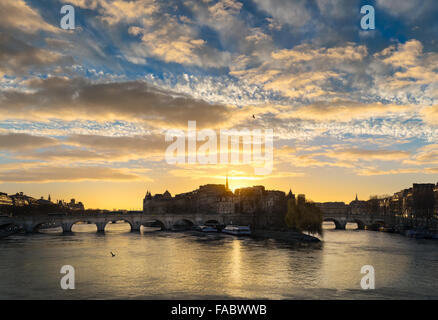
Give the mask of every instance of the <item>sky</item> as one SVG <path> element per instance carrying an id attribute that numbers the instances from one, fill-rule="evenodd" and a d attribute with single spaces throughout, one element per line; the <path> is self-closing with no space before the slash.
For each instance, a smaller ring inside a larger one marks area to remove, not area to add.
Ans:
<path id="1" fill-rule="evenodd" d="M 74 197 L 88 208 L 117 209 L 140 209 L 145 192 L 162 193 L 167 189 L 172 194 L 190 191 L 206 183 L 224 183 L 228 171 L 230 189 L 263 184 L 267 188 L 303 194 L 314 201 L 352 201 L 357 192 L 359 199 L 367 200 L 370 196 L 391 194 L 419 182 L 437 183 L 438 176 L 438 2 L 433 0 L 385 0 L 365 1 L 343 0 L 196 0 L 167 1 L 77 0 L 2 0 L 0 4 L 0 191 L 10 193 L 22 191 L 32 196 L 68 200 Z M 187 130 L 188 121 L 195 121 L 198 129 L 274 130 L 273 171 L 266 175 L 254 175 L 254 164 L 170 164 L 164 157 L 170 143 L 165 141 L 166 130 Z M 61 6 L 71 4 L 75 10 L 75 30 L 65 30 L 60 27 Z M 375 10 L 375 30 L 362 30 L 360 22 L 363 16 L 360 11 L 362 5 L 372 5 Z"/>

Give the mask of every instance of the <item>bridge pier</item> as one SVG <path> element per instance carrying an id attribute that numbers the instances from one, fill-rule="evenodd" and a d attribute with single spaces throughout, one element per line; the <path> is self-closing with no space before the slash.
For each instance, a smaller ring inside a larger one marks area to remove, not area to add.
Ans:
<path id="1" fill-rule="evenodd" d="M 96 222 L 97 230 L 98 233 L 104 233 L 105 231 L 106 222 Z"/>
<path id="2" fill-rule="evenodd" d="M 346 226 L 347 222 L 343 222 L 340 221 L 336 222 L 335 221 L 335 226 L 337 230 L 346 230 Z"/>
<path id="3" fill-rule="evenodd" d="M 62 226 L 61 224 L 63 231 L 63 233 L 70 233 L 72 232 L 72 228 L 73 224 L 69 223 L 62 223 Z"/>
<path id="4" fill-rule="evenodd" d="M 357 223 L 358 229 L 359 230 L 365 230 L 365 226 L 366 226 L 363 222 L 355 221 Z"/>
<path id="5" fill-rule="evenodd" d="M 26 233 L 34 233 L 34 227 L 33 223 L 24 223 L 22 226 Z"/>
<path id="6" fill-rule="evenodd" d="M 142 225 L 138 222 L 134 222 L 130 223 L 131 228 L 131 232 L 140 232 L 141 226 Z"/>
<path id="7" fill-rule="evenodd" d="M 347 222 L 345 221 L 339 220 L 335 219 L 337 220 L 333 220 L 333 221 L 335 225 L 335 229 L 338 230 L 346 230 L 346 226 Z"/>

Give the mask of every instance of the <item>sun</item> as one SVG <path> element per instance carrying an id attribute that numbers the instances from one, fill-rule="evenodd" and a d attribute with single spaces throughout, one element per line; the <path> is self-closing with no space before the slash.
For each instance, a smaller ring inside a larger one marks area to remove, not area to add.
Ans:
<path id="1" fill-rule="evenodd" d="M 251 177 L 242 176 L 239 176 L 235 177 L 229 177 L 229 189 L 234 193 L 236 189 L 244 188 L 252 186 L 252 181 L 255 180 L 255 179 Z"/>

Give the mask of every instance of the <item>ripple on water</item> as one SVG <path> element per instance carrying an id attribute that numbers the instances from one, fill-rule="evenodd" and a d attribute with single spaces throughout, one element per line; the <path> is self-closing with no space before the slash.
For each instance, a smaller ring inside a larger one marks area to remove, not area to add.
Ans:
<path id="1" fill-rule="evenodd" d="M 337 231 L 325 230 L 322 245 L 318 248 L 295 246 L 273 240 L 256 240 L 220 234 L 202 234 L 162 232 L 132 233 L 122 224 L 110 225 L 105 235 L 86 231 L 93 226 L 81 225 L 79 231 L 68 235 L 60 234 L 14 235 L 0 241 L 0 298 L 87 299 L 132 299 L 153 298 L 204 299 L 257 298 L 280 299 L 352 299 L 356 298 L 385 299 L 416 299 L 438 298 L 438 243 L 405 238 L 399 235 L 365 231 Z M 376 273 L 376 291 L 360 290 L 360 267 L 366 264 L 374 265 Z M 64 291 L 59 288 L 61 266 L 67 264 L 74 266 L 76 273 L 76 290 Z M 116 257 L 111 257 L 110 251 L 116 253 Z"/>

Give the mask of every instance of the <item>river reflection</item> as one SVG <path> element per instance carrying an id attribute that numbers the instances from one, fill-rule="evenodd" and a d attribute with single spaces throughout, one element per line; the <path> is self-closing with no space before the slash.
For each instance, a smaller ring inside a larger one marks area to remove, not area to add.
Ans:
<path id="1" fill-rule="evenodd" d="M 220 234 L 201 234 L 197 236 L 189 233 L 154 232 L 131 233 L 127 223 L 108 224 L 104 234 L 96 234 L 94 225 L 83 224 L 74 226 L 72 235 L 58 234 L 16 235 L 0 241 L 0 298 L 118 299 L 131 298 L 145 299 L 162 298 L 196 299 L 231 298 L 307 299 L 336 298 L 346 299 L 355 298 L 438 298 L 438 243 L 432 241 L 409 239 L 398 235 L 375 232 L 350 230 L 345 231 L 325 230 L 322 247 L 305 246 L 299 247 L 271 240 L 256 240 Z M 360 268 L 366 264 L 373 265 L 376 271 L 376 291 L 365 291 L 360 289 Z M 62 291 L 59 286 L 61 266 L 70 264 L 76 269 L 76 290 Z M 110 252 L 114 252 L 116 256 L 112 257 Z"/>

